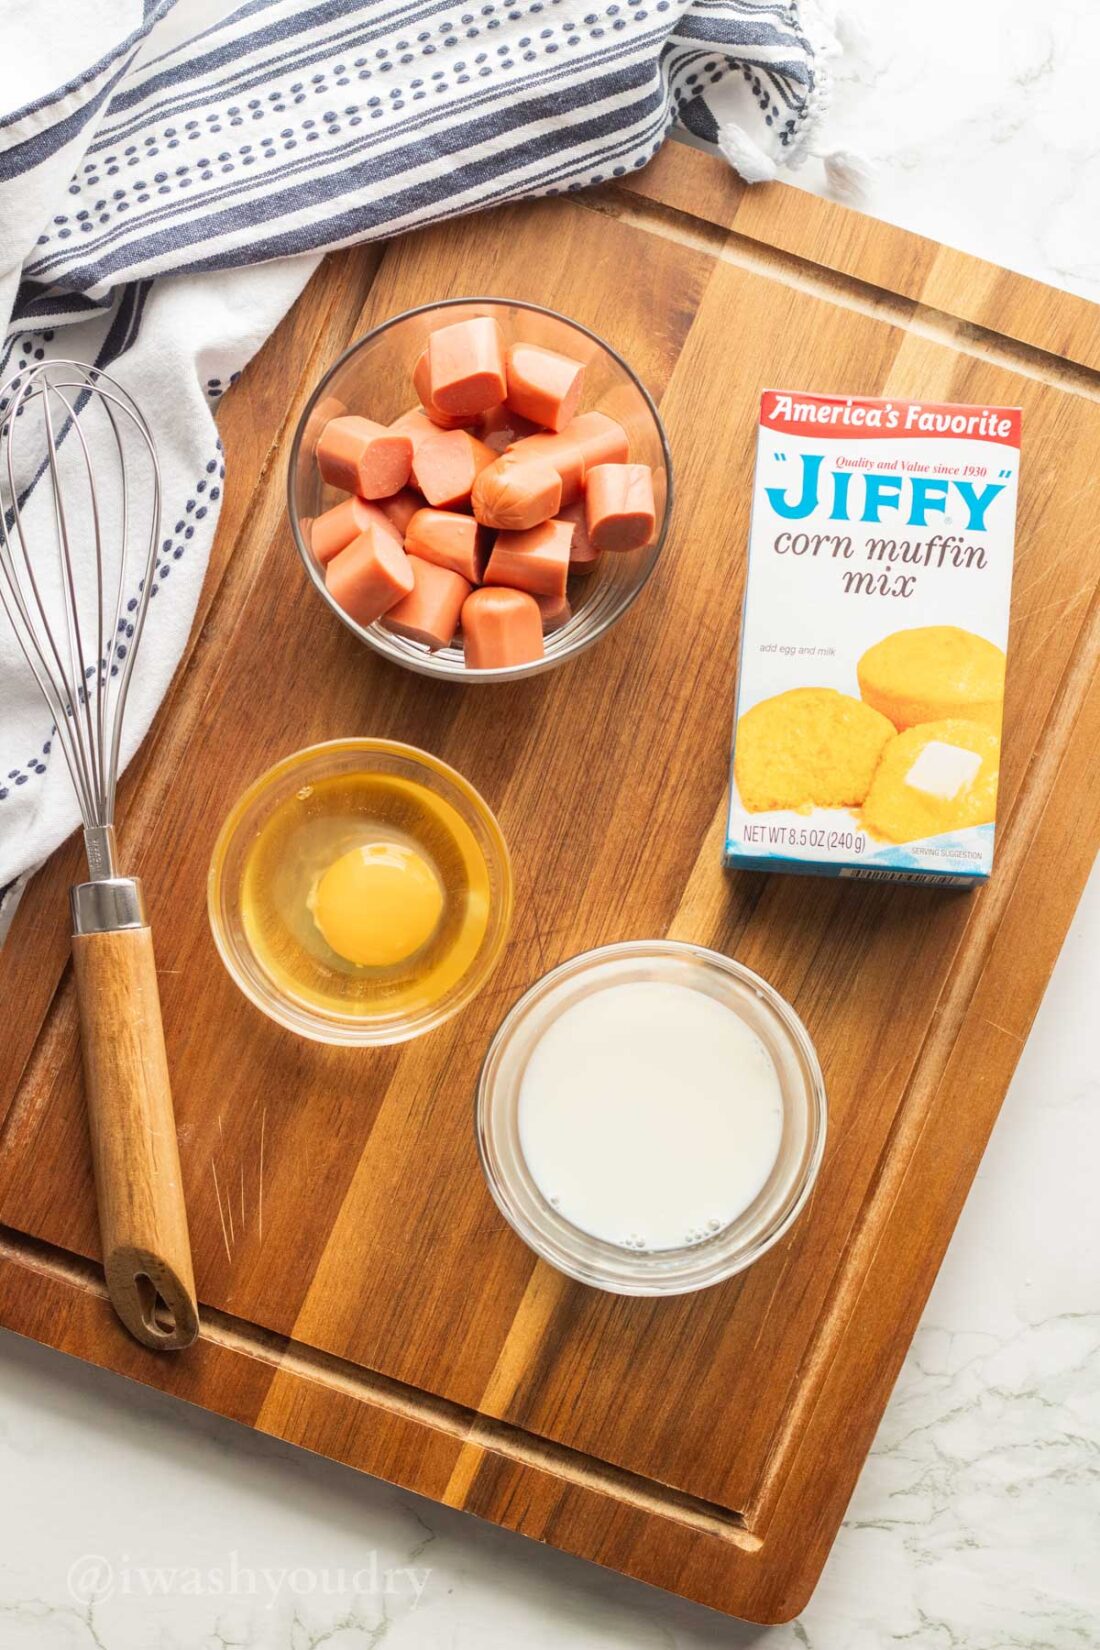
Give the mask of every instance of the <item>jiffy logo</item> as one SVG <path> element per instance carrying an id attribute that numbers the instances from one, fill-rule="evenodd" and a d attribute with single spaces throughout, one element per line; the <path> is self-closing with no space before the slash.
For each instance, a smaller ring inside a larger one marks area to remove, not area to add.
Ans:
<path id="1" fill-rule="evenodd" d="M 774 514 L 788 520 L 802 520 L 814 515 L 824 504 L 828 521 L 880 523 L 884 516 L 900 524 L 919 527 L 929 526 L 929 516 L 946 516 L 952 494 L 966 508 L 965 530 L 985 532 L 987 512 L 994 499 L 1006 489 L 1001 481 L 978 486 L 969 481 L 926 475 L 909 475 L 879 471 L 855 472 L 830 468 L 823 477 L 824 454 L 800 454 L 801 473 L 792 486 L 765 488 Z"/>

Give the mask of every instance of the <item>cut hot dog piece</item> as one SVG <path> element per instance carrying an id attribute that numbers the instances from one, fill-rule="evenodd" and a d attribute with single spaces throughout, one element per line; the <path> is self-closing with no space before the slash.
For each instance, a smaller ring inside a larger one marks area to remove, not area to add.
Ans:
<path id="1" fill-rule="evenodd" d="M 414 514 L 425 506 L 425 500 L 421 494 L 411 488 L 405 488 L 391 497 L 381 498 L 377 501 L 377 507 L 398 530 L 403 537 L 409 521 Z"/>
<path id="2" fill-rule="evenodd" d="M 400 545 L 402 541 L 402 532 L 379 506 L 354 495 L 325 512 L 313 521 L 310 533 L 311 548 L 319 563 L 325 567 L 337 554 L 374 524 L 390 535 Z"/>
<path id="3" fill-rule="evenodd" d="M 465 664 L 472 669 L 506 668 L 536 660 L 544 656 L 542 619 L 536 599 L 527 593 L 516 589 L 487 587 L 473 591 L 467 598 L 461 612 Z"/>
<path id="4" fill-rule="evenodd" d="M 558 432 L 573 418 L 583 390 L 584 364 L 552 351 L 532 344 L 518 343 L 509 347 L 506 358 L 507 405 L 532 422 Z"/>
<path id="5" fill-rule="evenodd" d="M 598 465 L 588 472 L 586 487 L 586 521 L 590 542 L 599 550 L 628 551 L 642 547 L 651 541 L 655 530 L 655 509 L 651 469 L 645 465 L 609 463 Z"/>
<path id="6" fill-rule="evenodd" d="M 573 524 L 562 520 L 548 520 L 528 530 L 519 532 L 505 531 L 498 534 L 485 570 L 484 581 L 486 585 L 509 586 L 537 595 L 563 597 L 566 592 Z"/>
<path id="7" fill-rule="evenodd" d="M 559 518 L 574 523 L 574 533 L 570 554 L 570 575 L 587 575 L 594 571 L 600 559 L 602 552 L 591 544 L 588 534 L 584 501 L 580 500 L 559 510 Z"/>
<path id="8" fill-rule="evenodd" d="M 488 551 L 488 533 L 471 515 L 427 508 L 417 512 L 409 522 L 405 539 L 407 553 L 452 570 L 474 584 L 480 583 Z"/>
<path id="9" fill-rule="evenodd" d="M 495 453 L 465 430 L 444 431 L 436 430 L 431 436 L 423 438 L 418 444 L 413 462 L 413 471 L 416 484 L 431 506 L 443 509 L 454 509 L 469 502 L 473 487 L 478 474 L 496 461 Z"/>
<path id="10" fill-rule="evenodd" d="M 370 420 L 355 416 L 332 419 L 325 427 L 317 444 L 316 456 L 321 475 L 329 484 L 370 500 L 392 495 L 405 486 L 409 479 L 413 449 L 410 437 L 405 432 L 394 432 Z"/>
<path id="11" fill-rule="evenodd" d="M 428 345 L 428 387 L 431 406 L 450 416 L 474 417 L 505 400 L 507 388 L 502 334 L 496 321 L 488 317 L 476 317 L 440 328 L 431 334 Z"/>
<path id="12" fill-rule="evenodd" d="M 389 532 L 372 523 L 366 531 L 335 555 L 326 568 L 325 580 L 328 591 L 340 607 L 361 626 L 369 626 L 414 589 L 414 578 L 410 559 Z"/>
<path id="13" fill-rule="evenodd" d="M 432 402 L 430 390 L 430 374 L 428 350 L 424 349 L 415 366 L 412 377 L 414 388 L 422 405 L 423 415 L 426 419 L 438 427 L 449 430 L 463 427 L 471 421 L 466 415 L 449 415 Z"/>
<path id="14" fill-rule="evenodd" d="M 533 598 L 539 609 L 544 635 L 560 628 L 570 620 L 571 608 L 567 595 L 558 596 L 538 595 Z"/>
<path id="15" fill-rule="evenodd" d="M 413 447 L 413 461 L 415 466 L 415 456 L 420 444 L 425 438 L 439 433 L 440 426 L 432 420 L 422 407 L 417 407 L 408 410 L 394 421 L 389 427 L 394 433 L 403 433 L 409 436 Z"/>
<path id="16" fill-rule="evenodd" d="M 383 615 L 384 628 L 408 638 L 425 644 L 433 651 L 449 645 L 455 634 L 463 604 L 471 589 L 470 582 L 452 570 L 415 556 L 408 556 L 413 578 L 413 589 Z"/>
<path id="17" fill-rule="evenodd" d="M 485 526 L 515 531 L 527 529 L 554 516 L 561 502 L 562 484 L 557 470 L 547 463 L 521 461 L 510 451 L 478 473 L 470 500 L 475 518 Z"/>
<path id="18" fill-rule="evenodd" d="M 558 471 L 562 481 L 562 504 L 569 505 L 581 496 L 588 470 L 598 464 L 626 461 L 629 451 L 628 439 L 622 426 L 605 414 L 595 411 L 573 418 L 560 432 L 537 434 L 516 443 L 508 449 L 508 456 L 525 460 L 534 459 L 552 464 Z"/>
<path id="19" fill-rule="evenodd" d="M 505 458 L 514 462 L 531 463 L 550 466 L 558 473 L 561 484 L 561 504 L 570 504 L 580 497 L 584 480 L 584 455 L 579 443 L 570 437 L 566 431 L 559 434 L 541 433 L 522 439 L 508 448 Z"/>
<path id="20" fill-rule="evenodd" d="M 629 458 L 629 442 L 625 429 L 608 415 L 598 411 L 590 411 L 575 418 L 562 430 L 562 435 L 579 446 L 583 455 L 585 476 L 596 465 L 611 463 L 626 463 Z"/>

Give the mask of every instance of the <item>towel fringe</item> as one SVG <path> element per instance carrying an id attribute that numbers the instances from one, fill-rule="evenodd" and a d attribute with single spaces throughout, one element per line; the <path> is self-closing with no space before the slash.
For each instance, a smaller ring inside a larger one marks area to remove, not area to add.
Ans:
<path id="1" fill-rule="evenodd" d="M 834 196 L 843 203 L 858 206 L 866 203 L 876 174 L 873 163 L 864 156 L 855 151 L 837 150 L 821 156 L 828 184 Z"/>
<path id="2" fill-rule="evenodd" d="M 719 127 L 717 142 L 721 153 L 745 181 L 751 184 L 770 181 L 778 176 L 778 166 L 739 124 L 728 121 Z"/>

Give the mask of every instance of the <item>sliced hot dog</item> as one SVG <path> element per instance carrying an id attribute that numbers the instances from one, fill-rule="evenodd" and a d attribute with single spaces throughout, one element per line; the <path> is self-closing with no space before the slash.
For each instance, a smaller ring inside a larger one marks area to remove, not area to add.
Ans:
<path id="1" fill-rule="evenodd" d="M 470 582 L 452 570 L 415 556 L 408 558 L 413 578 L 413 589 L 384 614 L 383 623 L 386 629 L 426 645 L 434 651 L 450 644 L 456 632 L 463 603 L 471 589 Z"/>
<path id="2" fill-rule="evenodd" d="M 625 429 L 615 420 L 600 411 L 590 411 L 574 418 L 562 433 L 580 446 L 584 459 L 585 473 L 598 464 L 627 462 L 629 458 L 629 442 Z"/>
<path id="3" fill-rule="evenodd" d="M 416 407 L 408 410 L 391 423 L 389 427 L 394 432 L 407 434 L 412 441 L 414 465 L 417 450 L 423 438 L 439 433 L 440 426 L 431 419 L 422 407 Z"/>
<path id="4" fill-rule="evenodd" d="M 424 349 L 413 370 L 413 386 L 421 403 L 424 417 L 438 427 L 449 430 L 460 428 L 469 423 L 470 419 L 464 415 L 451 415 L 446 413 L 432 402 L 430 390 L 430 371 L 428 350 Z"/>
<path id="5" fill-rule="evenodd" d="M 429 561 L 458 573 L 472 584 L 480 583 L 488 551 L 488 533 L 471 515 L 429 508 L 417 512 L 409 522 L 405 538 L 405 547 L 408 554 Z"/>
<path id="6" fill-rule="evenodd" d="M 468 504 L 475 481 L 480 472 L 496 461 L 496 454 L 466 430 L 445 431 L 437 430 L 430 436 L 424 437 L 417 446 L 413 462 L 413 472 L 416 485 L 432 507 L 451 509 Z"/>
<path id="7" fill-rule="evenodd" d="M 383 511 L 378 505 L 353 495 L 313 520 L 310 536 L 311 547 L 319 563 L 324 567 L 337 554 L 374 524 L 389 534 L 399 544 L 403 543 L 401 530 Z"/>
<path id="8" fill-rule="evenodd" d="M 372 523 L 366 531 L 335 555 L 326 568 L 325 579 L 327 589 L 339 606 L 361 626 L 369 626 L 414 589 L 414 574 L 410 559 L 389 532 Z"/>
<path id="9" fill-rule="evenodd" d="M 467 597 L 461 611 L 465 665 L 473 669 L 505 668 L 537 660 L 544 655 L 542 618 L 535 597 L 518 589 L 485 587 L 474 591 Z"/>
<path id="10" fill-rule="evenodd" d="M 519 460 L 511 450 L 479 473 L 473 487 L 471 501 L 474 517 L 484 525 L 500 529 L 522 530 L 553 517 L 560 504 L 562 492 L 561 478 L 556 469 L 544 462 Z"/>
<path id="11" fill-rule="evenodd" d="M 559 434 L 539 433 L 522 439 L 507 448 L 505 458 L 517 462 L 529 463 L 534 462 L 552 467 L 558 473 L 561 483 L 561 503 L 569 504 L 581 496 L 584 478 L 584 455 L 580 444 L 569 436 L 568 431 Z"/>
<path id="12" fill-rule="evenodd" d="M 558 512 L 559 518 L 574 523 L 574 533 L 570 554 L 570 575 L 586 575 L 593 572 L 603 553 L 592 545 L 588 535 L 584 500 L 580 500 L 563 508 Z"/>
<path id="13" fill-rule="evenodd" d="M 506 531 L 498 533 L 484 573 L 484 584 L 513 587 L 537 595 L 563 597 L 566 592 L 573 524 L 562 520 L 549 520 L 525 531 Z"/>
<path id="14" fill-rule="evenodd" d="M 598 465 L 588 472 L 586 483 L 586 520 L 589 540 L 598 550 L 627 551 L 639 548 L 651 542 L 654 533 L 656 516 L 651 471 L 648 465 L 609 463 Z"/>
<path id="15" fill-rule="evenodd" d="M 370 420 L 356 416 L 346 416 L 331 420 L 324 428 L 316 448 L 317 461 L 323 479 L 331 485 L 370 500 L 392 495 L 405 486 L 409 479 L 413 449 L 410 437 L 405 432 L 394 432 Z"/>
<path id="16" fill-rule="evenodd" d="M 506 353 L 507 405 L 526 418 L 553 431 L 561 431 L 573 418 L 583 390 L 584 372 L 583 364 L 561 354 L 532 344 L 517 343 L 510 346 Z"/>
<path id="17" fill-rule="evenodd" d="M 377 501 L 377 507 L 399 531 L 403 537 L 409 521 L 414 514 L 425 506 L 426 501 L 420 493 L 411 488 L 405 488 L 391 497 L 381 498 Z"/>
<path id="18" fill-rule="evenodd" d="M 504 401 L 507 389 L 503 341 L 498 323 L 490 317 L 476 317 L 439 328 L 430 335 L 428 346 L 428 386 L 431 406 L 450 416 L 473 417 Z"/>
<path id="19" fill-rule="evenodd" d="M 595 411 L 575 417 L 560 432 L 536 434 L 513 444 L 508 450 L 509 456 L 550 462 L 558 471 L 562 480 L 562 504 L 572 504 L 581 496 L 588 469 L 598 464 L 626 461 L 629 450 L 628 439 L 622 426 L 605 414 Z"/>

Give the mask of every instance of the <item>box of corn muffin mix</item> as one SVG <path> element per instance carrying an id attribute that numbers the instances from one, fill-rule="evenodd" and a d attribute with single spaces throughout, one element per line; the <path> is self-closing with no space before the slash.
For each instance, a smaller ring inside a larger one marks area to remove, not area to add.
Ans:
<path id="1" fill-rule="evenodd" d="M 725 861 L 729 867 L 965 887 L 987 878 L 992 866 L 1020 448 L 1020 409 L 767 390 L 762 394 L 740 650 Z"/>

